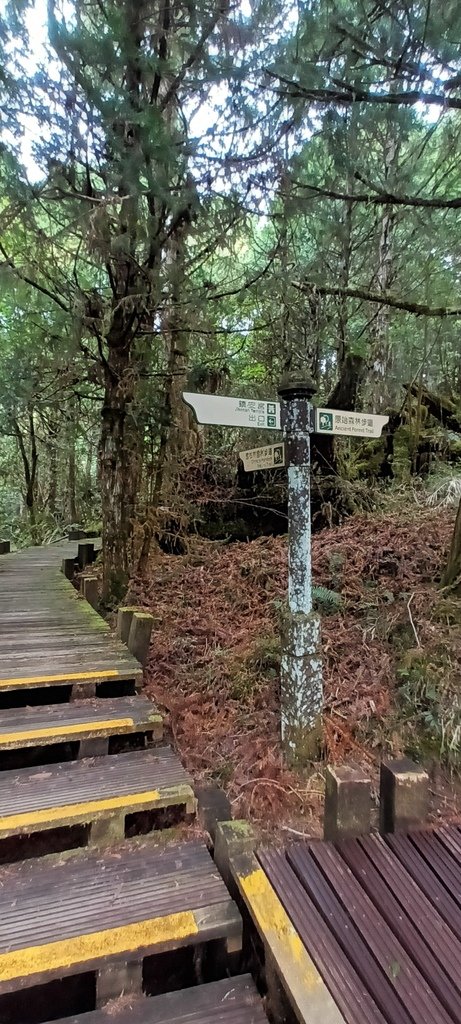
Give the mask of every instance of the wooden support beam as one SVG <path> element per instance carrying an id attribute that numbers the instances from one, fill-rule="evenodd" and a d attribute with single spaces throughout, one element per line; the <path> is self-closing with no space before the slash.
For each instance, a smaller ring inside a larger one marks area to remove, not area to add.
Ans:
<path id="1" fill-rule="evenodd" d="M 6 554 L 10 553 L 10 541 L 8 540 L 1 540 L 0 543 L 0 555 L 2 554 Z"/>
<path id="2" fill-rule="evenodd" d="M 371 791 L 371 781 L 360 768 L 349 766 L 328 766 L 326 772 L 325 804 L 324 809 L 324 839 L 332 841 L 370 833 Z"/>
<path id="3" fill-rule="evenodd" d="M 108 964 L 98 971 L 96 977 L 96 1008 L 98 1009 L 111 1000 L 116 1000 L 123 996 L 135 995 L 142 995 L 142 959 L 118 963 Z"/>
<path id="4" fill-rule="evenodd" d="M 61 570 L 63 574 L 68 580 L 72 581 L 74 577 L 75 571 L 75 558 L 66 558 L 62 560 L 61 566 Z"/>
<path id="5" fill-rule="evenodd" d="M 426 822 L 429 804 L 429 777 L 425 770 L 408 759 L 404 758 L 381 763 L 380 786 L 380 830 L 382 834 L 419 828 Z"/>
<path id="6" fill-rule="evenodd" d="M 86 541 L 78 543 L 78 563 L 81 570 L 85 569 L 86 565 L 91 564 L 94 560 L 95 555 L 94 552 L 94 544 Z"/>
<path id="7" fill-rule="evenodd" d="M 97 609 L 99 602 L 99 585 L 98 577 L 86 575 L 81 578 L 81 592 L 85 600 L 95 609 Z"/>
<path id="8" fill-rule="evenodd" d="M 145 666 L 148 656 L 153 625 L 153 617 L 151 614 L 139 611 L 135 611 L 132 617 L 127 645 L 130 652 L 143 666 Z"/>
<path id="9" fill-rule="evenodd" d="M 117 619 L 117 634 L 119 638 L 123 643 L 127 644 L 129 636 L 132 619 L 135 612 L 140 610 L 135 606 L 126 606 L 118 608 Z"/>

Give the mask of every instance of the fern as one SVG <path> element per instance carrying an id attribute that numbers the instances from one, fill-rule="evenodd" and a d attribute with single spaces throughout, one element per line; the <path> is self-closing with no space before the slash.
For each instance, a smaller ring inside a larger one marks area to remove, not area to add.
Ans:
<path id="1" fill-rule="evenodd" d="M 312 590 L 313 601 L 316 609 L 325 613 L 332 613 L 341 610 L 343 606 L 343 603 L 341 595 L 323 586 L 314 586 Z"/>

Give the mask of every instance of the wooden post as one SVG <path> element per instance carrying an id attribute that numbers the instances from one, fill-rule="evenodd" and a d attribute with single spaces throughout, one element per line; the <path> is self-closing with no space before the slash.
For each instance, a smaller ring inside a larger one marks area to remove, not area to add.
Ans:
<path id="1" fill-rule="evenodd" d="M 232 809 L 229 799 L 223 789 L 215 784 L 202 785 L 204 786 L 195 787 L 195 792 L 197 800 L 197 811 L 199 820 L 203 827 L 210 835 L 213 843 L 215 840 L 216 830 L 218 822 L 227 822 L 231 820 L 232 816 Z"/>
<path id="2" fill-rule="evenodd" d="M 128 648 L 130 652 L 143 666 L 146 664 L 149 651 L 150 641 L 153 625 L 153 617 L 151 614 L 139 611 L 133 613 L 128 639 Z"/>
<path id="3" fill-rule="evenodd" d="M 2 540 L 1 542 L 0 540 L 0 555 L 2 554 L 6 554 L 10 553 L 10 541 L 6 540 Z"/>
<path id="4" fill-rule="evenodd" d="M 418 828 L 424 824 L 427 818 L 429 802 L 429 778 L 427 772 L 407 758 L 381 763 L 380 788 L 380 830 L 382 834 Z"/>
<path id="5" fill-rule="evenodd" d="M 371 787 L 371 781 L 360 769 L 350 766 L 344 766 L 340 767 L 328 766 L 326 770 L 326 780 L 324 818 L 324 839 L 334 841 L 344 838 L 370 833 Z"/>
<path id="6" fill-rule="evenodd" d="M 214 860 L 221 875 L 228 889 L 230 889 L 232 896 L 235 892 L 235 882 L 232 877 L 230 862 L 231 858 L 241 853 L 252 853 L 256 844 L 256 835 L 252 826 L 247 820 L 243 819 L 234 821 L 230 820 L 226 822 L 217 822 L 215 831 L 214 844 Z"/>
<path id="7" fill-rule="evenodd" d="M 81 582 L 81 591 L 85 600 L 95 609 L 98 607 L 99 600 L 98 585 L 98 578 L 95 576 L 83 576 Z"/>
<path id="8" fill-rule="evenodd" d="M 87 542 L 82 542 L 78 544 L 78 561 L 79 567 L 82 571 L 86 566 L 94 561 L 94 544 Z"/>
<path id="9" fill-rule="evenodd" d="M 62 560 L 61 567 L 62 572 L 68 580 L 72 581 L 75 573 L 75 558 L 67 558 Z"/>
<path id="10" fill-rule="evenodd" d="M 133 614 L 140 610 L 135 606 L 127 606 L 118 608 L 117 619 L 117 634 L 119 638 L 123 643 L 127 644 L 128 641 Z"/>

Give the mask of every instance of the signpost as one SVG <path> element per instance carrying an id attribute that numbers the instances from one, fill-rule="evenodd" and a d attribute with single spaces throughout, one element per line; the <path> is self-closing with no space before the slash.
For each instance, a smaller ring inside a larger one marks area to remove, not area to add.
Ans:
<path id="1" fill-rule="evenodd" d="M 261 429 L 280 429 L 280 406 L 278 402 L 273 402 L 188 393 L 184 392 L 183 399 L 194 411 L 198 422 L 202 424 L 230 426 L 235 427 L 249 427 Z"/>
<path id="2" fill-rule="evenodd" d="M 386 416 L 316 408 L 315 413 L 315 433 L 330 434 L 358 437 L 380 437 L 384 426 L 388 423 L 390 417 Z"/>
<path id="3" fill-rule="evenodd" d="M 285 446 L 282 442 L 281 444 L 271 445 L 248 450 L 240 452 L 239 455 L 243 463 L 245 472 L 283 467 L 285 464 Z"/>
<path id="4" fill-rule="evenodd" d="M 274 402 L 185 393 L 183 399 L 194 411 L 198 422 L 204 424 L 278 430 L 284 431 L 284 443 L 248 450 L 240 453 L 246 471 L 288 465 L 289 572 L 288 581 L 288 608 L 282 626 L 281 711 L 282 741 L 290 762 L 301 765 L 317 758 L 320 744 L 323 695 L 319 616 L 312 609 L 312 598 L 310 496 L 310 434 L 314 432 L 352 437 L 379 437 L 389 417 L 312 407 L 310 400 L 317 389 L 309 382 L 287 384 L 279 389 L 280 402 Z"/>

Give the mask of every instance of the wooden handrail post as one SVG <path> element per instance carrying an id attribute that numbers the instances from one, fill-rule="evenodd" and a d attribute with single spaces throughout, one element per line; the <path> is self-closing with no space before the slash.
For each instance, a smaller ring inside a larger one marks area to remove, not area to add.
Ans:
<path id="1" fill-rule="evenodd" d="M 429 805 L 429 777 L 426 771 L 407 758 L 397 759 L 381 763 L 380 786 L 380 830 L 382 834 L 419 828 L 424 824 L 427 818 Z"/>
<path id="2" fill-rule="evenodd" d="M 144 666 L 146 665 L 150 645 L 150 641 L 153 625 L 153 616 L 148 613 L 136 610 L 133 614 L 128 639 L 128 648 L 131 654 Z"/>
<path id="3" fill-rule="evenodd" d="M 350 766 L 328 766 L 326 772 L 325 804 L 324 811 L 324 839 L 334 841 L 344 838 L 367 834 L 370 832 L 371 792 L 371 781 L 361 769 Z"/>

